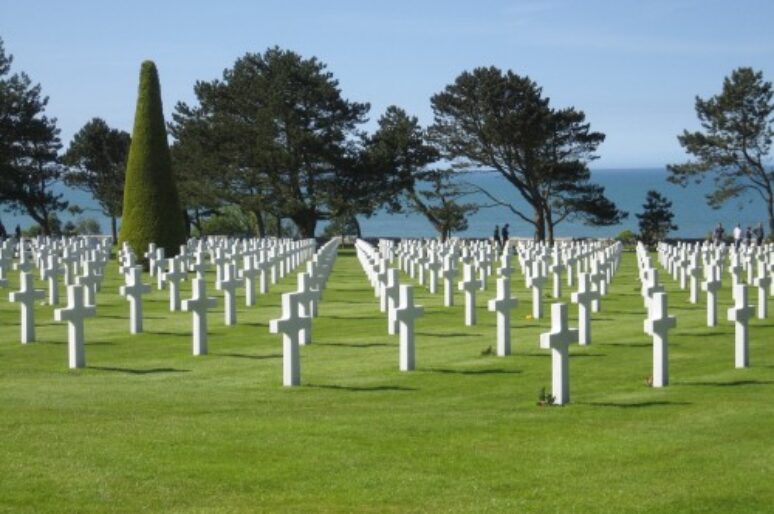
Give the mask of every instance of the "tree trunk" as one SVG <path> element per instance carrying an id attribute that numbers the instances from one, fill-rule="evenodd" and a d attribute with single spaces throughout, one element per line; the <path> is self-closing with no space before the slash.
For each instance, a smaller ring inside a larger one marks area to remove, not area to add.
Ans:
<path id="1" fill-rule="evenodd" d="M 256 223 L 257 237 L 262 238 L 266 237 L 266 228 L 264 219 L 261 210 L 253 210 L 253 213 L 256 219 Z"/>
<path id="2" fill-rule="evenodd" d="M 279 215 L 275 215 L 276 229 L 276 236 L 277 238 L 281 238 L 283 237 L 282 232 L 282 219 Z"/>
<path id="3" fill-rule="evenodd" d="M 355 227 L 356 231 L 356 237 L 359 239 L 363 238 L 362 237 L 362 233 L 361 226 L 356 216 L 352 216 L 352 221 Z"/>
<path id="4" fill-rule="evenodd" d="M 553 246 L 554 242 L 554 225 L 551 211 L 547 211 L 545 214 L 545 225 L 547 232 L 548 244 Z"/>
<path id="5" fill-rule="evenodd" d="M 769 197 L 768 206 L 768 222 L 769 228 L 768 237 L 774 239 L 774 199 Z"/>
<path id="6" fill-rule="evenodd" d="M 118 239 L 117 234 L 117 220 L 116 216 L 111 216 L 111 230 L 112 236 L 114 243 L 117 243 Z"/>
<path id="7" fill-rule="evenodd" d="M 311 213 L 301 213 L 290 218 L 298 228 L 300 237 L 303 238 L 313 238 L 315 233 L 317 220 L 316 216 Z"/>
<path id="8" fill-rule="evenodd" d="M 535 209 L 535 240 L 539 242 L 545 241 L 545 221 L 544 214 L 541 208 L 538 205 Z"/>

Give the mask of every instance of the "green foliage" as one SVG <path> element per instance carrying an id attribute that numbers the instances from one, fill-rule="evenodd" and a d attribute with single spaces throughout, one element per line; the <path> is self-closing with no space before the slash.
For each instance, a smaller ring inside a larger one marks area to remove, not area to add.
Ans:
<path id="1" fill-rule="evenodd" d="M 239 206 L 227 206 L 206 219 L 203 223 L 201 232 L 194 234 L 198 236 L 211 235 L 222 235 L 240 237 L 250 237 L 255 231 L 255 223 L 254 219 L 249 213 L 245 213 Z"/>
<path id="2" fill-rule="evenodd" d="M 551 394 L 546 392 L 546 387 L 542 387 L 538 395 L 538 403 L 537 401 L 538 406 L 553 406 L 556 400 L 555 396 Z"/>
<path id="3" fill-rule="evenodd" d="M 343 185 L 352 183 L 351 176 L 358 173 L 356 154 L 351 147 L 358 125 L 364 123 L 370 105 L 348 101 L 342 97 L 338 82 L 317 58 L 304 59 L 296 53 L 275 47 L 260 53 L 249 53 L 236 61 L 233 67 L 224 71 L 222 80 L 196 83 L 195 91 L 199 105 L 193 108 L 181 103 L 176 107 L 172 132 L 180 142 L 180 153 L 192 155 L 205 154 L 226 185 L 219 190 L 227 203 L 235 203 L 256 214 L 260 232 L 265 235 L 264 219 L 268 215 L 292 220 L 304 238 L 313 236 L 318 221 L 331 218 L 352 199 Z M 188 170 L 196 175 L 200 167 L 189 166 Z M 181 154 L 180 159 L 193 160 Z"/>
<path id="4" fill-rule="evenodd" d="M 468 226 L 467 217 L 478 210 L 479 206 L 473 203 L 463 203 L 459 200 L 473 192 L 454 180 L 454 173 L 448 169 L 435 169 L 423 174 L 423 179 L 427 182 L 424 186 L 411 193 L 414 209 L 423 214 L 438 232 L 442 242 L 446 240 L 455 232 L 467 230 Z"/>
<path id="5" fill-rule="evenodd" d="M 742 67 L 733 71 L 730 77 L 725 77 L 721 93 L 708 99 L 696 98 L 695 109 L 701 125 L 701 130 L 692 132 L 685 130 L 678 138 L 679 144 L 695 159 L 685 163 L 668 166 L 670 181 L 685 186 L 692 182 L 699 182 L 709 175 L 714 178 L 715 190 L 707 196 L 708 204 L 716 209 L 727 201 L 738 197 L 746 191 L 755 191 L 766 205 L 769 218 L 769 233 L 774 232 L 774 169 L 769 161 L 774 130 L 774 93 L 771 82 L 765 81 L 762 73 L 746 67 Z"/>
<path id="6" fill-rule="evenodd" d="M 322 233 L 322 237 L 326 238 L 330 238 L 338 236 L 353 235 L 361 238 L 361 229 L 356 217 L 351 215 L 349 216 L 338 216 L 333 218 L 326 226 Z"/>
<path id="7" fill-rule="evenodd" d="M 63 159 L 68 168 L 64 181 L 69 185 L 90 192 L 99 203 L 105 214 L 111 218 L 112 237 L 117 241 L 116 219 L 122 215 L 125 177 L 128 153 L 131 142 L 130 135 L 124 131 L 110 128 L 105 121 L 99 118 L 94 118 L 85 124 L 75 135 Z"/>
<path id="8" fill-rule="evenodd" d="M 68 223 L 72 225 L 72 222 L 67 222 L 63 228 L 62 223 L 57 214 L 51 213 L 47 219 L 45 224 L 34 224 L 22 231 L 22 235 L 29 237 L 35 237 L 43 235 L 55 236 L 64 235 L 75 235 L 68 232 Z"/>
<path id="9" fill-rule="evenodd" d="M 0 202 L 7 210 L 28 215 L 39 224 L 43 234 L 53 234 L 53 228 L 49 223 L 53 214 L 67 207 L 67 202 L 62 199 L 63 195 L 52 192 L 51 187 L 60 178 L 62 169 L 57 155 L 61 147 L 56 120 L 45 115 L 48 98 L 41 96 L 41 86 L 32 84 L 31 79 L 23 72 L 9 75 L 13 56 L 6 56 L 2 39 L 0 39 Z"/>
<path id="10" fill-rule="evenodd" d="M 456 181 L 452 169 L 435 169 L 427 167 L 439 159 L 439 152 L 427 142 L 427 138 L 416 117 L 410 116 L 403 110 L 395 106 L 390 106 L 379 120 L 378 130 L 366 140 L 364 152 L 367 168 L 375 179 L 363 181 L 373 187 L 374 193 L 365 195 L 372 199 L 375 206 L 386 206 L 389 212 L 415 211 L 423 215 L 438 232 L 443 241 L 455 231 L 467 230 L 467 217 L 478 210 L 478 206 L 471 203 L 463 203 L 459 200 L 473 191 Z"/>
<path id="11" fill-rule="evenodd" d="M 628 229 L 625 229 L 618 234 L 615 239 L 621 242 L 625 245 L 630 245 L 636 243 L 637 236 L 634 232 Z"/>
<path id="12" fill-rule="evenodd" d="M 450 85 L 431 99 L 435 122 L 429 131 L 446 158 L 453 159 L 458 167 L 478 169 L 484 167 L 496 170 L 519 192 L 532 209 L 532 213 L 523 212 L 488 192 L 482 191 L 494 201 L 509 208 L 514 214 L 535 227 L 537 238 L 553 240 L 553 228 L 567 218 L 576 218 L 593 225 L 615 225 L 628 215 L 617 209 L 614 203 L 605 197 L 603 188 L 590 182 L 588 162 L 596 158 L 595 151 L 605 137 L 602 133 L 592 132 L 583 112 L 572 108 L 557 110 L 550 107 L 548 98 L 543 97 L 541 88 L 533 81 L 509 71 L 504 73 L 495 66 L 461 73 Z"/>
<path id="13" fill-rule="evenodd" d="M 122 223 L 119 243 L 128 242 L 137 255 L 143 255 L 150 243 L 155 243 L 166 250 L 168 256 L 176 255 L 180 246 L 186 239 L 185 226 L 172 171 L 157 71 L 153 62 L 145 61 L 141 68 L 139 90 L 134 125 L 128 159 L 124 194 Z"/>
<path id="14" fill-rule="evenodd" d="M 647 191 L 647 194 L 642 213 L 635 215 L 638 219 L 640 235 L 641 240 L 647 245 L 653 245 L 659 241 L 664 239 L 670 231 L 679 229 L 672 222 L 674 215 L 671 209 L 673 203 L 654 190 Z"/>
<path id="15" fill-rule="evenodd" d="M 101 226 L 97 220 L 93 218 L 81 218 L 75 226 L 75 232 L 79 235 L 98 235 L 102 234 Z"/>

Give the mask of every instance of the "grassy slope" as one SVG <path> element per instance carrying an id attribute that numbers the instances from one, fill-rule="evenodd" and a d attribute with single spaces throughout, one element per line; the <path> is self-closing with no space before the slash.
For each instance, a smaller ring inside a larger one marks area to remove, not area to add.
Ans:
<path id="1" fill-rule="evenodd" d="M 52 322 L 51 308 L 39 306 L 38 344 L 18 344 L 18 306 L 0 301 L 0 508 L 9 512 L 117 511 L 212 512 L 303 510 L 308 511 L 460 511 L 653 512 L 764 511 L 774 506 L 774 379 L 774 322 L 755 320 L 751 331 L 751 369 L 734 370 L 732 326 L 723 320 L 715 330 L 704 327 L 704 303 L 694 306 L 667 276 L 671 310 L 678 318 L 678 328 L 671 335 L 671 387 L 658 391 L 644 386 L 651 366 L 651 344 L 642 331 L 643 314 L 633 255 L 628 253 L 599 314 L 594 315 L 592 346 L 571 348 L 571 406 L 539 409 L 535 404 L 540 387 L 550 387 L 550 356 L 537 347 L 537 334 L 548 327 L 548 320 L 528 321 L 529 297 L 520 274 L 514 283 L 521 302 L 513 320 L 514 355 L 505 359 L 480 354 L 494 342 L 494 315 L 485 311 L 484 300 L 495 293 L 492 286 L 480 301 L 479 326 L 464 327 L 462 307 L 442 308 L 442 296 L 416 291 L 427 312 L 418 325 L 417 372 L 398 372 L 397 337 L 386 336 L 386 321 L 351 250 L 341 252 L 314 324 L 315 344 L 302 349 L 302 388 L 282 389 L 280 337 L 268 333 L 267 321 L 279 313 L 279 293 L 292 287 L 296 279 L 288 277 L 253 308 L 240 307 L 238 327 L 223 327 L 222 306 L 211 315 L 210 356 L 191 357 L 190 315 L 167 312 L 166 291 L 154 291 L 146 300 L 145 334 L 128 335 L 128 304 L 116 294 L 119 279 L 113 264 L 98 300 L 98 318 L 87 322 L 87 370 L 69 371 L 66 366 L 66 326 Z M 724 319 L 730 296 L 726 276 L 719 318 Z"/>

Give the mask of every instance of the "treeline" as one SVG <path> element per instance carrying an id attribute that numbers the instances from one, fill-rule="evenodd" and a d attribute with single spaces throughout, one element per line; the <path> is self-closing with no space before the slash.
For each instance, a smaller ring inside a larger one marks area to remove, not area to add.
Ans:
<path id="1" fill-rule="evenodd" d="M 591 181 L 589 167 L 606 135 L 593 130 L 583 111 L 573 107 L 555 107 L 531 78 L 488 66 L 465 72 L 431 98 L 433 124 L 423 128 L 415 117 L 396 105 L 386 108 L 372 134 L 364 131 L 371 105 L 344 98 L 339 83 L 323 62 L 276 47 L 242 56 L 218 79 L 194 84 L 195 104 L 177 103 L 168 124 L 173 169 L 189 231 L 201 234 L 237 230 L 259 236 L 273 235 L 289 229 L 304 237 L 312 237 L 323 220 L 334 230 L 359 233 L 358 217 L 369 217 L 381 209 L 394 213 L 413 211 L 425 216 L 443 239 L 466 228 L 468 215 L 483 207 L 468 200 L 473 192 L 488 198 L 487 205 L 503 205 L 534 230 L 536 239 L 552 241 L 556 226 L 568 218 L 595 225 L 615 225 L 628 215 L 605 196 L 604 189 Z M 24 73 L 10 74 L 11 58 L 6 56 L 0 40 L 0 127 L 2 131 L 0 199 L 6 209 L 29 214 L 47 234 L 52 230 L 51 219 L 68 204 L 50 190 L 57 179 L 91 192 L 112 222 L 113 236 L 122 211 L 123 185 L 130 136 L 95 117 L 80 130 L 63 153 L 55 120 L 45 116 L 46 98 Z M 528 211 L 515 208 L 497 192 L 480 190 L 464 181 L 464 172 L 483 169 L 498 173 L 526 200 Z M 674 167 L 680 178 L 696 174 L 696 167 Z M 686 149 L 692 153 L 696 142 L 684 135 Z"/>

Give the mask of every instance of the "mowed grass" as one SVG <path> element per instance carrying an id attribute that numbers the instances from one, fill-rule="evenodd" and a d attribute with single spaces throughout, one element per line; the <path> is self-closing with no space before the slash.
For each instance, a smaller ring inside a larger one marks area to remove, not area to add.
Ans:
<path id="1" fill-rule="evenodd" d="M 19 344 L 19 306 L 0 300 L 0 510 L 8 512 L 406 512 L 772 512 L 774 502 L 774 321 L 755 319 L 751 324 L 750 369 L 734 370 L 733 326 L 724 317 L 730 303 L 729 278 L 725 274 L 717 328 L 705 328 L 704 295 L 697 306 L 662 272 L 678 327 L 670 335 L 670 386 L 659 391 L 645 385 L 651 370 L 651 339 L 642 333 L 644 314 L 633 254 L 627 253 L 599 313 L 593 316 L 593 345 L 570 348 L 571 405 L 544 409 L 535 405 L 541 386 L 550 389 L 550 354 L 538 348 L 538 334 L 548 328 L 549 319 L 529 320 L 530 297 L 519 271 L 514 276 L 514 290 L 521 302 L 513 317 L 513 355 L 504 359 L 481 353 L 495 343 L 495 315 L 486 311 L 485 300 L 494 295 L 494 279 L 479 298 L 478 326 L 464 327 L 460 293 L 455 308 L 443 308 L 442 297 L 417 286 L 415 294 L 427 313 L 417 324 L 417 371 L 399 373 L 397 336 L 386 335 L 386 319 L 351 248 L 341 250 L 314 323 L 314 344 L 302 348 L 302 388 L 281 387 L 281 337 L 268 333 L 268 321 L 280 314 L 280 293 L 295 288 L 295 274 L 287 277 L 250 309 L 240 300 L 238 327 L 224 327 L 221 292 L 209 291 L 221 300 L 210 316 L 210 355 L 191 356 L 191 316 L 168 312 L 167 292 L 154 290 L 145 300 L 145 334 L 128 334 L 128 303 L 117 294 L 119 275 L 113 262 L 98 298 L 98 317 L 87 321 L 86 370 L 67 369 L 66 325 L 54 322 L 51 307 L 38 306 L 38 343 Z"/>

